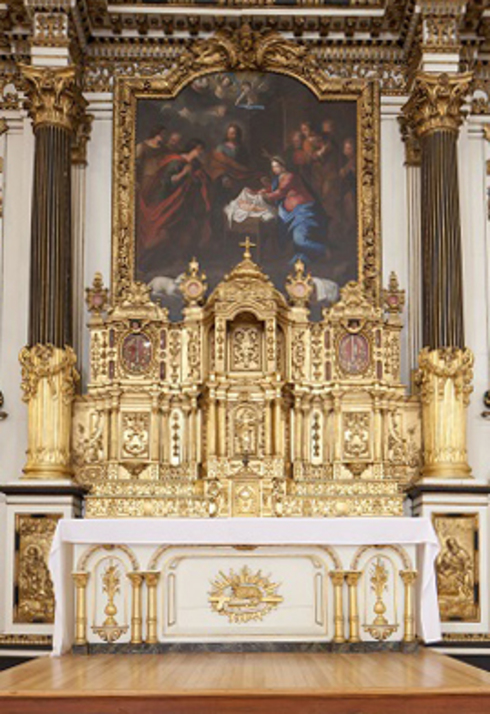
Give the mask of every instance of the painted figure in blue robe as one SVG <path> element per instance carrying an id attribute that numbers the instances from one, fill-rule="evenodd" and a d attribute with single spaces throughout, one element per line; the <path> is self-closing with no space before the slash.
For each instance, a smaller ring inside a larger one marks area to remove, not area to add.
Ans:
<path id="1" fill-rule="evenodd" d="M 294 256 L 289 263 L 294 264 L 299 258 L 307 265 L 326 257 L 327 229 L 328 219 L 320 202 L 315 197 L 299 174 L 288 171 L 284 159 L 274 156 L 271 160 L 271 167 L 273 178 L 270 189 L 263 189 L 261 192 L 265 199 L 277 205 L 278 217 L 279 240 L 282 247 L 292 242 L 294 249 Z"/>

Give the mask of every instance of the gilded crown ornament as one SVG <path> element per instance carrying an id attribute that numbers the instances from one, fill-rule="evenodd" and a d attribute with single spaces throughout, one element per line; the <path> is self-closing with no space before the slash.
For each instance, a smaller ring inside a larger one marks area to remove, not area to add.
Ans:
<path id="1" fill-rule="evenodd" d="M 109 290 L 104 287 L 102 274 L 100 272 L 96 272 L 93 280 L 92 287 L 86 289 L 86 302 L 88 310 L 92 313 L 92 315 L 97 317 L 106 311 L 109 303 Z"/>
<path id="2" fill-rule="evenodd" d="M 301 259 L 297 259 L 294 265 L 294 270 L 293 274 L 288 276 L 285 288 L 291 303 L 297 306 L 305 306 L 307 305 L 313 291 L 313 284 L 311 274 L 306 272 L 304 263 Z"/>
<path id="3" fill-rule="evenodd" d="M 179 287 L 183 297 L 187 305 L 192 306 L 199 305 L 202 301 L 206 292 L 207 288 L 206 276 L 204 272 L 200 272 L 199 264 L 195 257 L 189 263 L 188 270 L 185 274 Z"/>

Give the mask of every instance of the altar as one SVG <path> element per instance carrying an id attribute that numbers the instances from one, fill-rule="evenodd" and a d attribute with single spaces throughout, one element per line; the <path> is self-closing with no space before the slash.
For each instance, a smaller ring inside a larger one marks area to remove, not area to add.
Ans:
<path id="1" fill-rule="evenodd" d="M 363 652 L 382 642 L 389 644 L 439 641 L 440 631 L 434 564 L 439 548 L 437 537 L 428 518 L 326 519 L 200 519 L 60 520 L 49 557 L 56 598 L 53 654 L 63 654 L 75 644 L 77 652 L 158 651 L 160 646 L 186 643 L 261 643 L 331 643 L 347 650 L 361 644 Z"/>

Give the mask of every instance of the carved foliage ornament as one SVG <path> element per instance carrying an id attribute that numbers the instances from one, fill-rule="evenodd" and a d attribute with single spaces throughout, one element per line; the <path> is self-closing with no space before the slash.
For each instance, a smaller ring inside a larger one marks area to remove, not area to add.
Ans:
<path id="1" fill-rule="evenodd" d="M 430 402 L 434 396 L 434 377 L 438 378 L 438 398 L 443 399 L 445 385 L 448 380 L 453 381 L 456 397 L 462 398 L 465 406 L 469 406 L 469 397 L 473 390 L 472 384 L 474 357 L 470 349 L 462 350 L 458 348 L 446 347 L 437 350 L 438 362 L 437 365 L 431 357 L 435 351 L 425 348 L 419 353 L 419 368 L 416 377 L 421 390 L 421 394 L 423 402 Z"/>
<path id="2" fill-rule="evenodd" d="M 49 125 L 62 127 L 73 133 L 84 113 L 87 103 L 81 92 L 76 69 L 72 67 L 50 68 L 40 68 L 27 65 L 20 65 L 22 75 L 26 83 L 27 97 L 25 106 L 36 130 L 41 126 Z"/>
<path id="3" fill-rule="evenodd" d="M 359 134 L 362 138 L 359 149 L 359 279 L 368 298 L 377 301 L 379 297 L 380 254 L 379 243 L 380 216 L 379 195 L 379 90 L 376 83 L 363 80 L 333 78 L 322 68 L 318 55 L 299 42 L 285 39 L 280 33 L 269 31 L 254 31 L 246 24 L 237 30 L 223 29 L 206 39 L 194 42 L 176 59 L 169 59 L 169 67 L 161 67 L 158 77 L 123 77 L 117 81 L 115 95 L 115 133 L 114 172 L 116 201 L 113 224 L 113 244 L 114 248 L 113 271 L 114 301 L 120 303 L 134 282 L 134 208 L 135 120 L 137 99 L 150 98 L 172 99 L 191 81 L 204 74 L 245 70 L 282 73 L 303 81 L 319 99 L 352 100 L 357 101 Z"/>
<path id="4" fill-rule="evenodd" d="M 421 137 L 431 132 L 439 130 L 448 130 L 457 133 L 464 117 L 461 108 L 472 84 L 473 74 L 469 72 L 453 76 L 445 74 L 435 74 L 420 72 L 415 75 L 411 96 L 403 109 L 404 115 L 413 127 L 417 136 Z"/>
<path id="5" fill-rule="evenodd" d="M 31 347 L 24 347 L 21 351 L 19 357 L 22 369 L 22 377 L 23 401 L 28 402 L 37 395 L 38 386 L 41 380 L 47 380 L 54 398 L 59 396 L 59 385 L 61 385 L 61 395 L 65 403 L 70 403 L 75 394 L 75 387 L 80 377 L 75 367 L 76 363 L 76 354 L 70 346 L 62 350 L 51 345 L 38 344 Z M 62 381 L 55 379 L 59 376 Z"/>

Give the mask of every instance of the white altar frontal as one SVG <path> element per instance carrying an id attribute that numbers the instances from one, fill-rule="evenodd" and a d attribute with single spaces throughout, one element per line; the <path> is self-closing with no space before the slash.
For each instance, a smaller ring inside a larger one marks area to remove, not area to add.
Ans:
<path id="1" fill-rule="evenodd" d="M 428 518 L 319 519 L 250 519 L 136 519 L 60 520 L 49 559 L 56 597 L 54 655 L 65 653 L 75 644 L 76 651 L 157 651 L 173 644 L 192 643 L 319 643 L 339 649 L 373 649 L 384 643 L 392 648 L 408 648 L 419 639 L 433 643 L 441 638 L 434 566 L 439 547 L 437 537 Z"/>

